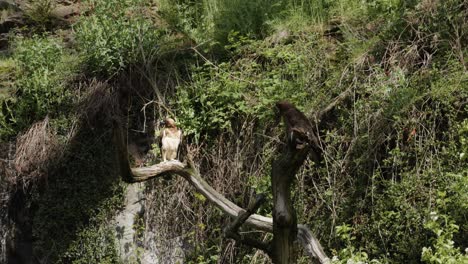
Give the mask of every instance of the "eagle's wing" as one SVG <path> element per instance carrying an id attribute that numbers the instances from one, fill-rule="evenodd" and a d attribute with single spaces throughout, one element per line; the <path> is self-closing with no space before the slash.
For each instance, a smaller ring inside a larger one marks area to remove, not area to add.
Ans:
<path id="1" fill-rule="evenodd" d="M 181 145 L 183 144 L 184 137 L 182 129 L 180 129 L 178 130 L 179 134 L 179 144 L 177 148 L 177 158 L 179 161 L 181 156 L 182 149 Z"/>
<path id="2" fill-rule="evenodd" d="M 179 137 L 179 142 L 178 149 L 180 149 L 180 147 L 184 139 L 183 131 L 180 129 L 178 129 Z"/>
<path id="3" fill-rule="evenodd" d="M 163 156 L 162 149 L 162 145 L 163 139 L 165 136 L 165 129 L 163 128 L 160 132 L 158 136 L 157 137 L 157 141 L 161 156 L 161 157 Z"/>

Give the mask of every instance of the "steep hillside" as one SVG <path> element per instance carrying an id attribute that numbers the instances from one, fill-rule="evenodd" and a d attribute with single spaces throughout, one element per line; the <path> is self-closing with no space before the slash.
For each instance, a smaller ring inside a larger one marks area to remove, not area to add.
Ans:
<path id="1" fill-rule="evenodd" d="M 461 0 L 365 0 L 312 1 L 296 0 L 214 0 L 192 1 L 109 0 L 67 1 L 39 0 L 35 1 L 0 1 L 2 11 L 0 47 L 0 205 L 0 263 L 177 263 L 271 263 L 264 253 L 241 245 L 223 236 L 222 229 L 230 220 L 181 178 L 169 177 L 151 180 L 137 188 L 124 182 L 113 135 L 116 122 L 124 125 L 131 162 L 135 166 L 150 165 L 161 161 L 155 138 L 165 117 L 173 117 L 184 132 L 183 161 L 189 154 L 206 181 L 232 201 L 245 209 L 255 193 L 266 193 L 267 201 L 257 213 L 267 216 L 272 214 L 271 165 L 285 136 L 273 104 L 280 100 L 289 100 L 315 122 L 322 155 L 317 159 L 309 158 L 297 175 L 294 199 L 299 222 L 309 226 L 335 263 L 460 263 L 467 261 L 468 233 L 468 64 L 468 2 Z M 318 113 L 341 95 L 344 99 L 324 116 Z M 130 237 L 123 239 L 121 221 L 133 227 Z M 131 209 L 134 216 L 126 215 L 130 200 L 141 207 Z M 298 252 L 298 263 L 311 263 L 304 253 Z M 272 239 L 270 234 L 260 232 L 253 235 L 264 240 Z"/>

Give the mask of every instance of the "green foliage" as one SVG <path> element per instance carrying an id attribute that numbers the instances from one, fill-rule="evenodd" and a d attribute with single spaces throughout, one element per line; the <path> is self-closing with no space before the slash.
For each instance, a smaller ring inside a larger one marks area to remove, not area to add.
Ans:
<path id="1" fill-rule="evenodd" d="M 203 131 L 207 131 L 221 129 L 230 129 L 233 117 L 244 114 L 248 111 L 246 103 L 243 99 L 243 94 L 246 89 L 246 84 L 241 82 L 231 80 L 227 64 L 218 65 L 218 70 L 207 67 L 206 71 L 200 71 L 194 74 L 192 83 L 184 89 L 180 89 L 177 97 L 180 114 L 184 119 L 179 119 L 187 134 L 194 134 Z M 211 81 L 212 77 L 216 76 L 216 81 Z"/>
<path id="2" fill-rule="evenodd" d="M 274 103 L 279 100 L 287 99 L 301 108 L 307 105 L 320 103 L 320 93 L 311 85 L 321 81 L 321 70 L 326 64 L 318 65 L 320 57 L 313 57 L 320 53 L 320 49 L 310 50 L 303 46 L 303 41 L 293 46 L 269 47 L 264 45 L 263 42 L 250 40 L 240 36 L 237 32 L 232 32 L 229 38 L 231 42 L 228 47 L 232 53 L 245 58 L 215 65 L 210 62 L 193 69 L 190 83 L 181 87 L 177 92 L 177 104 L 179 120 L 187 135 L 193 135 L 197 138 L 218 131 L 232 131 L 234 119 L 255 118 L 261 124 L 267 124 L 274 119 Z M 316 48 L 316 43 L 312 37 L 309 44 L 311 48 Z M 313 68 L 317 71 L 313 74 L 305 75 Z"/>
<path id="3" fill-rule="evenodd" d="M 118 246 L 115 240 L 115 232 L 110 223 L 105 222 L 95 225 L 91 225 L 78 232 L 77 230 L 77 237 L 70 246 L 67 252 L 63 253 L 63 259 L 72 260 L 70 263 L 77 264 L 85 264 L 98 262 L 104 264 L 114 264 L 121 263 L 117 250 Z"/>
<path id="4" fill-rule="evenodd" d="M 9 137 L 17 133 L 29 125 L 47 115 L 51 117 L 57 116 L 61 112 L 66 110 L 71 104 L 71 94 L 67 87 L 67 83 L 72 80 L 77 69 L 78 61 L 75 56 L 64 51 L 63 47 L 59 40 L 51 37 L 45 37 L 35 36 L 31 38 L 17 38 L 15 42 L 15 50 L 13 58 L 17 67 L 17 76 L 13 85 L 14 91 L 14 95 L 5 99 L 2 103 L 4 109 L 0 117 L 0 122 L 3 128 L 0 132 L 0 137 L 5 138 Z"/>
<path id="5" fill-rule="evenodd" d="M 0 101 L 8 97 L 14 84 L 16 72 L 16 61 L 11 58 L 0 58 Z M 0 115 L 2 114 L 0 111 Z M 0 120 L 2 119 L 1 117 Z"/>
<path id="6" fill-rule="evenodd" d="M 423 228 L 423 223 L 427 210 L 425 203 L 428 195 L 432 195 L 425 185 L 430 178 L 422 178 L 415 175 L 407 174 L 403 174 L 401 182 L 391 182 L 383 180 L 385 184 L 384 193 L 378 198 L 374 208 L 375 212 L 368 227 L 361 227 L 365 233 L 365 237 L 373 237 L 372 233 L 379 234 L 384 251 L 375 242 L 368 241 L 364 242 L 373 255 L 384 255 L 385 251 L 393 259 L 400 261 L 404 259 L 413 262 L 418 261 L 418 253 L 423 246 L 427 238 L 427 234 Z"/>
<path id="7" fill-rule="evenodd" d="M 15 57 L 23 74 L 35 74 L 37 70 L 46 72 L 51 71 L 55 71 L 62 58 L 63 53 L 63 49 L 58 40 L 51 38 L 47 38 L 36 36 L 30 39 L 19 38 L 16 44 Z"/>
<path id="8" fill-rule="evenodd" d="M 188 34 L 199 42 L 207 42 L 218 47 L 222 47 L 228 43 L 228 36 L 232 31 L 258 38 L 265 36 L 268 21 L 281 13 L 284 9 L 286 1 L 280 0 L 258 0 L 254 1 L 244 0 L 206 0 L 200 1 L 181 0 L 177 1 L 162 1 L 161 7 L 163 16 L 173 25 L 177 28 Z"/>
<path id="9" fill-rule="evenodd" d="M 49 115 L 55 133 L 66 135 L 74 119 L 70 113 L 75 99 L 70 90 L 70 82 L 81 64 L 73 50 L 78 48 L 88 72 L 117 81 L 126 69 L 149 63 L 163 50 L 176 55 L 173 60 L 184 68 L 180 85 L 164 90 L 159 80 L 151 85 L 159 89 L 173 105 L 172 109 L 189 140 L 202 146 L 200 169 L 211 178 L 219 164 L 211 160 L 211 152 L 224 153 L 212 145 L 224 134 L 223 142 L 235 140 L 254 151 L 244 155 L 223 157 L 223 161 L 240 160 L 235 168 L 240 188 L 231 192 L 245 193 L 249 186 L 270 196 L 269 166 L 281 139 L 281 128 L 276 119 L 273 103 L 284 98 L 294 103 L 309 116 L 326 105 L 338 94 L 347 89 L 352 89 L 352 95 L 322 120 L 320 135 L 323 142 L 323 160 L 319 165 L 308 160 L 299 175 L 297 188 L 293 191 L 300 222 L 310 224 L 327 250 L 333 247 L 334 263 L 421 263 L 461 263 L 467 261 L 460 249 L 466 248 L 468 198 L 466 165 L 468 149 L 466 50 L 467 37 L 466 2 L 458 0 L 437 1 L 369 0 L 308 1 L 298 0 L 203 0 L 158 1 L 158 13 L 154 12 L 154 0 L 89 0 L 90 9 L 74 27 L 77 43 L 66 49 L 55 37 L 39 36 L 16 38 L 11 59 L 2 60 L 0 67 L 1 84 L 13 88 L 14 94 L 8 94 L 1 87 L 0 138 L 10 139 L 32 123 Z M 54 263 L 117 263 L 118 258 L 109 221 L 122 202 L 123 186 L 118 178 L 109 135 L 89 129 L 70 142 L 58 169 L 48 177 L 48 188 L 35 198 L 34 233 L 35 256 Z M 220 229 L 207 227 L 223 225 L 226 221 L 218 211 L 208 208 L 204 197 L 197 193 L 189 196 L 189 211 L 182 219 L 190 219 L 186 239 L 195 247 L 187 259 L 187 263 L 215 263 L 225 261 L 228 251 L 250 263 L 254 259 L 247 250 L 227 248 Z M 53 0 L 34 1 L 28 17 L 35 24 L 49 24 Z M 204 52 L 196 61 L 186 48 L 182 52 L 161 40 L 169 36 L 182 39 Z M 267 204 L 259 210 L 262 215 L 271 214 L 271 208 Z M 233 200 L 243 204 L 248 199 L 236 195 Z M 215 178 L 212 182 L 225 184 L 226 179 Z M 241 173 L 248 167 L 256 174 Z M 143 232 L 143 225 L 138 225 L 138 236 Z M 244 134 L 245 126 L 255 128 Z M 157 63 L 166 67 L 164 59 Z M 277 39 L 284 32 L 285 39 Z"/>
<path id="10" fill-rule="evenodd" d="M 343 241 L 346 247 L 342 249 L 334 255 L 332 259 L 332 263 L 340 263 L 344 264 L 355 263 L 369 263 L 378 264 L 382 262 L 376 259 L 370 259 L 367 253 L 361 249 L 356 249 L 352 242 L 357 238 L 353 234 L 354 231 L 353 228 L 345 224 L 346 225 L 337 226 L 336 229 L 337 236 Z"/>
<path id="11" fill-rule="evenodd" d="M 10 58 L 0 60 L 0 104 L 2 107 L 2 111 L 0 111 L 0 141 L 5 138 L 7 134 L 12 134 L 15 132 L 12 127 L 9 120 L 9 115 L 13 110 L 11 101 L 7 100 L 11 96 L 11 92 L 15 84 L 14 83 L 15 76 L 17 76 L 17 69 L 15 61 Z"/>
<path id="12" fill-rule="evenodd" d="M 252 176 L 248 178 L 248 186 L 254 190 L 256 194 L 263 194 L 265 197 L 265 201 L 259 208 L 256 213 L 257 213 L 264 216 L 272 217 L 272 207 L 273 195 L 271 191 L 271 177 L 268 175 L 255 175 L 257 176 Z M 267 171 L 270 172 L 269 168 Z"/>
<path id="13" fill-rule="evenodd" d="M 405 85 L 397 87 L 398 96 L 382 94 L 380 102 L 375 111 L 383 108 L 385 114 L 391 122 L 376 122 L 385 133 L 378 132 L 376 140 L 381 140 L 385 137 L 395 137 L 388 141 L 384 152 L 386 156 L 372 173 L 360 183 L 366 185 L 367 195 L 360 194 L 370 200 L 359 202 L 372 204 L 372 212 L 368 212 L 365 205 L 353 217 L 360 220 L 353 226 L 361 232 L 363 246 L 372 257 L 384 255 L 397 262 L 420 262 L 419 251 L 431 237 L 424 227 L 426 217 L 435 205 L 435 196 L 440 192 L 446 193 L 448 211 L 454 221 L 459 224 L 464 223 L 466 215 L 466 197 L 461 196 L 466 190 L 466 184 L 461 181 L 465 165 L 459 159 L 461 144 L 458 143 L 460 130 L 459 119 L 465 115 L 453 105 L 458 105 L 460 98 L 466 98 L 467 94 L 460 86 L 457 78 L 451 78 L 437 70 L 433 70 L 430 81 L 432 87 L 428 86 L 426 77 L 415 75 Z M 364 155 L 364 160 L 353 159 L 364 167 L 370 157 Z M 456 242 L 463 242 L 463 235 L 454 237 Z M 372 141 L 373 133 L 366 133 L 365 137 Z M 373 103 L 367 100 L 361 102 L 367 105 Z M 366 173 L 364 169 L 358 174 L 362 175 Z M 455 98 L 453 92 L 459 94 Z M 439 81 L 445 83 L 439 85 Z M 372 94 L 379 96 L 377 92 Z"/>
<path id="14" fill-rule="evenodd" d="M 316 1 L 298 0 L 288 0 L 288 7 L 290 10 L 288 19 L 294 18 L 295 16 L 299 16 L 304 22 L 308 21 L 320 22 L 324 22 L 328 18 L 330 5 L 338 1 L 320 0 Z"/>
<path id="15" fill-rule="evenodd" d="M 321 131 L 326 148 L 323 168 L 317 168 L 311 163 L 305 164 L 310 168 L 298 177 L 301 181 L 300 189 L 295 191 L 299 222 L 315 224 L 319 236 L 326 241 L 329 231 L 340 219 L 345 223 L 353 221 L 348 241 L 343 249 L 337 234 L 329 234 L 328 243 L 337 249 L 337 262 L 401 262 L 418 263 L 421 259 L 421 250 L 432 236 L 424 227 L 425 219 L 434 204 L 433 198 L 437 190 L 444 190 L 450 198 L 450 215 L 459 225 L 466 217 L 465 197 L 466 187 L 455 177 L 463 166 L 460 156 L 467 148 L 463 142 L 466 112 L 463 102 L 468 96 L 463 65 L 456 59 L 424 66 L 428 62 L 415 57 L 405 58 L 406 47 L 394 47 L 387 43 L 401 27 L 411 13 L 414 3 L 395 1 L 380 1 L 364 8 L 364 12 L 374 12 L 373 20 L 389 19 L 389 24 L 383 24 L 366 32 L 357 31 L 353 24 L 343 26 L 344 39 L 337 45 L 309 32 L 310 36 L 293 37 L 287 45 L 272 45 L 269 40 L 257 41 L 235 31 L 229 34 L 225 49 L 229 52 L 230 60 L 216 64 L 209 61 L 193 70 L 190 82 L 179 87 L 176 104 L 178 117 L 189 136 L 204 139 L 215 138 L 220 132 L 236 130 L 240 119 L 256 123 L 258 133 L 264 133 L 265 129 L 272 126 L 273 104 L 276 100 L 287 98 L 303 109 L 320 109 L 335 95 L 347 87 L 353 87 L 355 96 L 350 105 L 338 106 L 330 120 L 334 129 Z M 268 177 L 249 176 L 249 185 L 261 192 L 269 189 Z M 343 175 L 342 164 L 349 157 L 351 164 L 351 173 Z M 455 243 L 462 243 L 466 228 L 465 224 L 460 234 L 454 236 Z M 271 161 L 265 147 L 258 147 L 263 159 Z M 442 52 L 433 56 L 435 62 L 445 57 Z M 365 24 L 370 22 L 360 17 L 355 17 Z M 262 214 L 268 215 L 268 208 L 262 208 Z M 404 36 L 409 41 L 414 31 Z M 392 54 L 380 55 L 383 50 Z M 406 59 L 405 63 L 397 62 Z"/>
<path id="16" fill-rule="evenodd" d="M 51 12 L 52 12 L 56 5 L 56 0 L 29 0 L 27 6 L 26 12 L 25 13 L 28 19 L 32 21 L 32 22 L 40 27 L 44 30 L 49 26 L 52 21 L 52 16 Z"/>
<path id="17" fill-rule="evenodd" d="M 238 32 L 242 35 L 264 36 L 265 24 L 271 18 L 279 13 L 283 8 L 283 1 L 279 0 L 259 0 L 255 1 L 243 0 L 211 0 L 206 3 L 208 7 L 208 12 L 206 16 L 211 20 L 205 22 L 213 28 L 213 38 L 222 44 L 227 43 L 229 33 L 233 31 Z"/>
<path id="18" fill-rule="evenodd" d="M 187 259 L 189 264 L 196 264 L 200 263 L 205 264 L 213 264 L 218 263 L 220 257 L 221 251 L 220 246 L 212 241 L 206 240 L 208 241 L 195 241 L 196 231 L 194 231 L 189 234 L 190 239 L 188 240 L 195 245 L 195 247 L 191 254 Z M 206 227 L 202 222 L 195 227 L 198 232 L 206 232 Z M 219 228 L 215 228 L 209 231 L 215 234 L 219 239 L 222 234 L 222 230 Z"/>
<path id="19" fill-rule="evenodd" d="M 138 241 L 136 243 L 137 245 L 134 250 L 134 253 L 129 260 L 130 263 L 139 263 L 139 262 L 143 257 L 144 251 L 145 253 L 144 243 L 145 237 L 144 237 L 146 229 L 145 220 L 143 216 L 139 214 L 138 214 L 134 216 L 133 226 L 132 228 L 135 232 L 134 237 L 134 241 Z"/>
<path id="20" fill-rule="evenodd" d="M 214 249 L 216 249 L 216 247 L 210 247 L 212 248 L 208 248 L 206 253 L 205 254 L 209 256 L 202 255 L 198 255 L 195 260 L 194 262 L 192 261 L 187 262 L 190 264 L 213 264 L 218 263 L 219 255 L 219 251 L 217 252 L 213 252 Z M 212 254 L 214 255 L 209 255 Z"/>
<path id="21" fill-rule="evenodd" d="M 460 249 L 454 247 L 453 235 L 459 231 L 459 227 L 453 220 L 450 216 L 442 214 L 432 211 L 429 216 L 429 218 L 423 227 L 433 232 L 436 236 L 432 243 L 432 247 L 424 247 L 423 246 L 421 260 L 427 263 L 448 263 L 446 264 L 464 263 L 468 263 L 468 253 L 463 254 Z M 438 203 L 441 208 L 445 207 L 446 199 L 445 193 L 441 192 L 438 199 Z M 465 199 L 465 210 L 467 205 Z"/>
<path id="22" fill-rule="evenodd" d="M 139 0 L 125 1 L 118 0 L 96 1 L 89 1 L 90 5 L 94 7 L 90 16 L 83 17 L 76 27 L 76 35 L 79 48 L 84 57 L 87 68 L 93 73 L 100 75 L 111 76 L 119 72 L 135 62 L 145 61 L 146 56 L 153 54 L 158 51 L 158 41 L 161 33 L 151 21 L 149 18 L 144 16 L 144 8 L 148 1 Z"/>
<path id="23" fill-rule="evenodd" d="M 468 159 L 468 119 L 465 119 L 464 121 L 459 124 L 458 125 L 458 130 L 460 141 L 460 149 L 459 156 L 460 160 L 465 161 L 467 161 Z"/>

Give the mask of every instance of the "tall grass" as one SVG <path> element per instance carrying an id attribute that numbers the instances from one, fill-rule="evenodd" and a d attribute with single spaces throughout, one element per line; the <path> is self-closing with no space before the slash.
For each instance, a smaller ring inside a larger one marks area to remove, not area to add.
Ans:
<path id="1" fill-rule="evenodd" d="M 176 28 L 181 29 L 193 39 L 200 43 L 208 42 L 217 44 L 222 46 L 227 44 L 229 33 L 236 32 L 241 35 L 259 39 L 265 37 L 274 29 L 272 21 L 280 21 L 282 23 L 289 18 L 308 23 L 325 22 L 328 17 L 328 11 L 331 4 L 329 0 L 308 1 L 304 0 L 205 0 L 201 1 L 181 0 L 176 1 L 160 0 L 161 12 L 166 20 L 173 24 Z"/>
<path id="2" fill-rule="evenodd" d="M 315 22 L 323 22 L 327 19 L 328 15 L 329 6 L 331 4 L 329 0 L 318 0 L 314 1 L 306 0 L 288 0 L 289 4 L 289 7 L 291 11 L 291 15 L 294 16 L 299 14 L 306 20 L 311 20 Z"/>

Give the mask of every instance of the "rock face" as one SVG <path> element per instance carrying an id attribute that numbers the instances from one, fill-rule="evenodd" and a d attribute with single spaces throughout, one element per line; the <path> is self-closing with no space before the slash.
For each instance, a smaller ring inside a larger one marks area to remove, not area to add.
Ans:
<path id="1" fill-rule="evenodd" d="M 143 212 L 144 184 L 132 184 L 127 186 L 125 201 L 125 207 L 116 217 L 115 222 L 116 222 L 115 226 L 117 239 L 119 247 L 119 251 L 121 258 L 124 263 L 128 263 L 132 261 L 136 261 L 138 258 L 139 246 L 136 242 L 137 240 L 135 228 L 137 223 L 135 222 L 142 214 Z"/>
<path id="2" fill-rule="evenodd" d="M 183 239 L 181 237 L 177 237 L 168 241 L 164 241 L 164 245 L 157 243 L 157 235 L 153 232 L 150 231 L 145 233 L 145 238 L 144 242 L 145 250 L 142 255 L 141 262 L 143 264 L 180 264 L 184 263 L 185 255 L 185 248 Z"/>
<path id="3" fill-rule="evenodd" d="M 33 24 L 28 15 L 28 6 L 25 4 L 20 4 L 10 1 L 0 0 L 0 11 L 4 11 L 0 18 L 0 33 L 6 33 L 10 32 L 13 28 L 19 28 L 23 26 Z M 67 28 L 71 25 L 76 22 L 79 17 L 81 13 L 82 7 L 79 3 L 61 3 L 63 4 L 58 4 L 51 10 L 49 15 L 51 20 L 56 27 L 61 25 Z"/>
<path id="4" fill-rule="evenodd" d="M 118 213 L 115 219 L 116 238 L 118 243 L 118 248 L 122 263 L 162 264 L 179 264 L 184 263 L 185 256 L 183 239 L 179 237 L 170 240 L 163 243 L 158 243 L 158 239 L 157 230 L 152 231 L 142 225 L 138 220 L 143 216 L 144 210 L 144 183 L 129 184 L 126 191 L 125 204 L 123 210 Z M 144 232 L 136 232 L 140 228 L 144 228 Z"/>
<path id="5" fill-rule="evenodd" d="M 24 19 L 21 13 L 15 13 L 5 18 L 0 21 L 0 33 L 8 33 L 11 29 L 22 26 L 25 24 L 24 21 Z"/>

